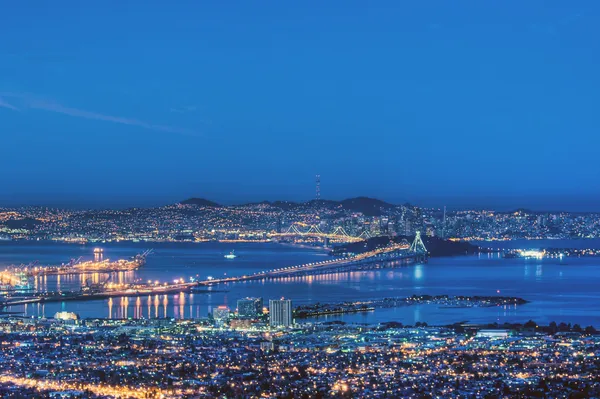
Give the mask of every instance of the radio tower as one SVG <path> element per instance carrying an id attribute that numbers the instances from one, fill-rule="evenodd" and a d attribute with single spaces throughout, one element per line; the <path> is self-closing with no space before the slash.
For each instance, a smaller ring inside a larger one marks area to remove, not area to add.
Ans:
<path id="1" fill-rule="evenodd" d="M 315 198 L 316 200 L 320 200 L 320 176 L 318 173 L 316 176 L 316 194 Z"/>

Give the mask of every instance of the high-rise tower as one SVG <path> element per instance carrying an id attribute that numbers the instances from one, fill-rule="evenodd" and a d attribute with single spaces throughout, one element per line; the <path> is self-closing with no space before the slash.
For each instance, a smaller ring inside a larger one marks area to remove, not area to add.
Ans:
<path id="1" fill-rule="evenodd" d="M 269 311 L 270 327 L 288 327 L 292 326 L 293 322 L 292 308 L 292 304 L 291 300 L 282 298 L 281 300 L 269 300 Z"/>
<path id="2" fill-rule="evenodd" d="M 316 177 L 316 194 L 315 198 L 316 200 L 320 200 L 320 174 L 317 174 Z"/>

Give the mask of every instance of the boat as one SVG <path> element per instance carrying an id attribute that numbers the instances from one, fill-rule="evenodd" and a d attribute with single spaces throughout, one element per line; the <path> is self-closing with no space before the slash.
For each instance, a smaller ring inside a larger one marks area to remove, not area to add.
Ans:
<path id="1" fill-rule="evenodd" d="M 227 259 L 234 259 L 238 256 L 234 253 L 233 249 L 230 253 L 225 255 L 224 257 Z"/>

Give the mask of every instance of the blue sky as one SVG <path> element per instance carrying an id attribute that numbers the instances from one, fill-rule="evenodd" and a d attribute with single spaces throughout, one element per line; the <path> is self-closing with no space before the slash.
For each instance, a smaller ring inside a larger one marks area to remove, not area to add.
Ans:
<path id="1" fill-rule="evenodd" d="M 600 2 L 520 1 L 493 2 L 467 1 L 290 2 L 106 1 L 98 2 L 64 1 L 23 1 L 4 4 L 0 19 L 0 205 L 31 204 L 114 207 L 170 203 L 194 195 L 226 203 L 275 199 L 306 200 L 314 196 L 314 174 L 321 173 L 322 197 L 336 199 L 360 195 L 433 206 L 600 210 L 598 146 L 600 89 Z"/>

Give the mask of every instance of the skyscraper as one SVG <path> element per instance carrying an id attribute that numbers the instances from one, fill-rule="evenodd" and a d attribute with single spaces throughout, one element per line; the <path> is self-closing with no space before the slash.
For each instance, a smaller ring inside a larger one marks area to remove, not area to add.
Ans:
<path id="1" fill-rule="evenodd" d="M 293 324 L 292 313 L 292 304 L 291 300 L 287 299 L 283 299 L 279 300 L 269 300 L 269 309 L 270 327 L 288 327 Z"/>
<path id="2" fill-rule="evenodd" d="M 220 327 L 222 327 L 226 325 L 229 319 L 230 311 L 230 309 L 226 306 L 219 306 L 217 309 L 213 310 L 213 317 L 215 324 L 215 326 Z"/>
<path id="3" fill-rule="evenodd" d="M 237 302 L 238 317 L 248 319 L 254 319 L 258 317 L 263 314 L 263 298 L 245 298 L 243 299 L 239 299 Z"/>

